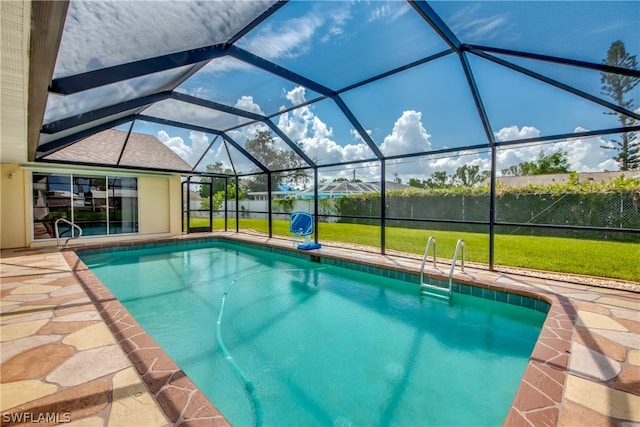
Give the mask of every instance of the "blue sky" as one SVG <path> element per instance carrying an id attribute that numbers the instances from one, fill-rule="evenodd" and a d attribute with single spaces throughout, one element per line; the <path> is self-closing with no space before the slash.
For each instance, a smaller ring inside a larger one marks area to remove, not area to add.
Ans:
<path id="1" fill-rule="evenodd" d="M 238 46 L 337 91 L 357 82 L 448 48 L 408 3 L 402 1 L 292 1 L 238 42 Z M 640 4 L 636 1 L 566 1 L 518 2 L 494 1 L 472 2 L 451 1 L 429 3 L 463 42 L 601 63 L 612 41 L 622 40 L 631 55 L 640 54 Z M 391 77 L 342 93 L 343 99 L 385 155 L 393 155 L 487 143 L 460 61 L 456 55 L 449 55 Z M 470 54 L 469 62 L 497 141 L 617 127 L 616 116 L 604 114 L 606 108 Z M 233 59 L 221 58 L 211 62 L 183 84 L 178 91 L 262 114 L 271 114 L 318 97 L 317 93 Z M 275 122 L 319 164 L 371 158 L 371 152 L 331 100 L 324 100 L 273 118 Z M 611 151 L 600 149 L 611 137 L 557 142 L 544 146 L 501 151 L 500 168 L 535 158 L 542 147 L 548 152 L 567 149 L 573 169 L 580 171 L 615 170 Z M 192 164 L 199 158 L 213 136 L 160 126 L 140 123 L 134 131 L 152 133 Z M 600 73 L 504 56 L 500 57 L 600 96 Z M 477 152 L 445 161 L 426 158 L 399 167 L 400 178 L 427 177 L 437 170 L 452 172 L 463 163 L 488 167 L 488 158 Z M 210 117 L 191 107 L 181 110 L 183 104 L 176 101 L 149 109 L 145 114 L 176 114 L 195 123 L 234 123 Z M 255 126 L 240 129 L 231 133 L 241 143 L 256 132 Z M 94 10 L 79 8 L 71 13 L 89 17 L 105 11 L 94 5 Z M 632 95 L 634 109 L 640 108 L 640 85 Z M 180 28 L 179 33 L 197 32 L 202 22 L 193 22 L 191 28 Z M 224 152 L 210 153 L 207 158 L 228 161 Z M 366 169 L 373 180 L 378 172 L 374 167 Z M 126 82 L 116 91 L 124 97 Z M 76 104 L 88 101 L 78 97 Z M 349 175 L 346 169 L 335 173 Z M 159 8 L 148 13 L 163 13 Z"/>

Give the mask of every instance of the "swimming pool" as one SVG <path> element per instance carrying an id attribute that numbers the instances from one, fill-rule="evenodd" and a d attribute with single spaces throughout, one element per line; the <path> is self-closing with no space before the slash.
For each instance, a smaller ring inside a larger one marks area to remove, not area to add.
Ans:
<path id="1" fill-rule="evenodd" d="M 231 242 L 207 243 L 103 253 L 78 253 L 88 266 L 234 425 L 362 425 L 383 424 L 406 425 L 502 425 L 546 315 L 542 312 L 456 293 L 453 305 L 420 297 L 417 284 L 249 248 Z"/>

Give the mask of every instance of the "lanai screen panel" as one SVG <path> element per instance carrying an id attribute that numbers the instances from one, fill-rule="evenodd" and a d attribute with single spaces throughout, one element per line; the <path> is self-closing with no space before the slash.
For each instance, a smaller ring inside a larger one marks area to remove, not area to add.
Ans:
<path id="1" fill-rule="evenodd" d="M 628 108 L 625 103 L 629 101 L 636 107 L 640 105 L 640 77 L 636 77 L 629 75 L 624 75 L 573 66 L 569 67 L 565 65 L 543 61 L 506 55 L 495 54 L 494 56 L 501 60 L 508 61 L 513 64 L 576 89 L 587 95 L 598 99 L 602 101 L 611 103 L 618 107 L 624 108 Z M 624 94 L 622 102 L 609 96 L 603 89 L 603 79 L 616 82 L 628 82 L 630 90 Z M 610 109 L 609 107 L 603 106 L 603 109 Z"/>
<path id="2" fill-rule="evenodd" d="M 137 119 L 134 124 L 130 138 L 125 149 L 122 162 L 130 166 L 143 166 L 150 163 L 161 169 L 162 164 L 167 169 L 190 172 L 205 151 L 213 140 L 213 134 L 147 121 Z"/>
<path id="3" fill-rule="evenodd" d="M 265 115 L 273 114 L 284 108 L 289 108 L 297 106 L 306 101 L 318 98 L 319 94 L 310 89 L 305 88 L 305 98 L 297 97 L 296 93 L 300 91 L 300 85 L 270 73 L 250 64 L 231 57 L 221 57 L 213 60 L 178 87 L 177 91 L 254 113 Z"/>
<path id="4" fill-rule="evenodd" d="M 473 100 L 473 95 L 457 54 L 440 58 L 346 92 L 341 96 L 361 121 L 385 156 L 396 156 L 442 149 L 487 144 L 485 133 L 478 110 Z M 432 84 L 438 81 L 446 81 L 446 84 Z"/>
<path id="5" fill-rule="evenodd" d="M 636 1 L 457 1 L 453 2 L 436 1 L 429 3 L 438 14 L 463 43 L 499 48 L 591 62 L 597 64 L 602 62 L 611 43 L 617 40 L 623 41 L 630 52 L 638 52 L 640 48 L 640 37 L 638 37 L 638 24 L 640 20 L 640 9 Z"/>
<path id="6" fill-rule="evenodd" d="M 263 123 L 259 123 L 250 125 L 228 132 L 228 136 L 232 138 L 235 142 L 251 156 L 271 171 L 279 171 L 307 167 L 310 165 L 289 144 L 273 131 L 270 127 Z"/>
<path id="7" fill-rule="evenodd" d="M 497 141 L 508 141 L 551 136 L 576 132 L 582 130 L 606 129 L 618 126 L 615 116 L 607 114 L 611 110 L 590 100 L 524 74 L 515 72 L 492 62 L 473 57 L 469 61 L 473 69 L 484 105 L 488 114 L 494 135 Z"/>
<path id="8" fill-rule="evenodd" d="M 195 171 L 199 172 L 216 173 L 229 175 L 233 175 L 235 174 L 231 160 L 223 138 L 218 135 L 213 140 L 195 167 Z"/>
<path id="9" fill-rule="evenodd" d="M 105 1 L 71 1 L 54 74 L 54 78 L 77 74 L 157 56 L 225 43 L 274 3 L 273 1 L 206 1 L 202 2 L 184 1 L 131 1 L 109 0 Z"/>
<path id="10" fill-rule="evenodd" d="M 45 148 L 49 147 L 49 143 L 56 143 L 69 138 L 74 142 L 90 135 L 101 131 L 130 121 L 138 108 L 125 110 L 110 116 L 102 117 L 86 122 L 82 122 L 75 126 L 53 133 L 41 132 L 39 142 L 38 151 L 42 151 Z"/>
<path id="11" fill-rule="evenodd" d="M 600 67 L 611 45 L 619 39 L 632 57 L 640 50 L 639 28 L 640 12 L 636 2 L 413 2 L 229 1 L 71 1 L 51 87 L 72 94 L 64 97 L 50 93 L 38 156 L 131 120 L 156 121 L 155 135 L 177 133 L 176 128 L 185 128 L 185 142 L 190 132 L 231 133 L 251 123 L 269 126 L 279 145 L 310 165 L 350 164 L 387 157 L 396 158 L 520 141 L 541 140 L 595 130 L 609 133 L 615 128 L 639 126 L 640 84 L 625 93 L 630 101 L 615 99 L 601 89 L 603 76 L 623 76 L 633 83 L 639 81 L 637 66 L 628 61 L 622 73 Z M 178 55 L 173 69 L 149 65 L 171 54 L 190 55 L 197 51 L 216 52 L 184 67 Z M 207 166 L 198 162 L 212 155 L 207 145 L 177 155 L 198 171 Z M 228 140 L 223 145 L 236 151 L 225 162 L 240 154 L 253 172 L 261 169 Z M 116 65 L 125 73 L 109 74 Z"/>
<path id="12" fill-rule="evenodd" d="M 395 1 L 351 2 L 336 1 L 318 2 L 295 1 L 288 4 L 270 18 L 260 27 L 239 42 L 238 46 L 335 90 L 339 89 L 449 48 L 423 20 L 408 3 Z"/>
<path id="13" fill-rule="evenodd" d="M 222 131 L 231 128 L 250 122 L 250 119 L 216 110 L 209 108 L 202 107 L 189 103 L 171 99 L 158 102 L 144 111 L 144 115 L 178 122 L 190 125 Z"/>
<path id="14" fill-rule="evenodd" d="M 163 91 L 171 89 L 180 78 L 194 66 L 185 66 L 174 69 L 147 75 L 87 90 L 64 96 L 50 93 L 48 97 L 44 120 L 44 124 L 78 115 L 128 101 L 137 99 Z"/>
<path id="15" fill-rule="evenodd" d="M 333 100 L 325 99 L 284 113 L 272 119 L 294 143 L 298 145 L 313 162 L 319 165 L 325 165 L 352 161 L 372 159 L 376 157 L 372 150 Z"/>

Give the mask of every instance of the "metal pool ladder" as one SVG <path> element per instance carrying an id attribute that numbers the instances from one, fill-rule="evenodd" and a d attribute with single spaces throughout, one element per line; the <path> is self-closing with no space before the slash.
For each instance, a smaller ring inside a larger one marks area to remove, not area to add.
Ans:
<path id="1" fill-rule="evenodd" d="M 421 295 L 428 295 L 439 298 L 445 299 L 450 303 L 452 298 L 453 278 L 453 274 L 460 249 L 462 249 L 461 256 L 461 271 L 464 272 L 464 240 L 460 239 L 457 243 L 454 254 L 449 275 L 448 288 L 441 287 L 430 283 L 426 283 L 424 279 L 424 269 L 428 256 L 431 245 L 433 242 L 433 266 L 436 267 L 436 242 L 435 237 L 431 236 L 428 240 L 422 262 L 420 279 L 421 291 Z"/>
<path id="2" fill-rule="evenodd" d="M 430 249 L 433 245 L 433 267 L 436 268 L 436 240 L 434 236 L 430 236 L 427 242 L 421 266 L 420 275 L 420 292 L 421 296 L 427 295 L 435 297 L 449 300 L 450 299 L 449 295 L 445 294 L 447 288 L 439 287 L 441 286 L 432 285 L 429 279 L 429 283 L 425 282 L 425 277 L 424 270 L 430 251 Z"/>
<path id="3" fill-rule="evenodd" d="M 79 226 L 64 218 L 58 218 L 55 222 L 54 229 L 55 227 L 55 233 L 57 242 L 57 246 L 59 249 L 60 245 L 60 241 L 59 228 L 58 226 L 59 222 L 63 222 L 75 228 L 79 231 L 78 235 L 74 236 L 72 236 L 66 239 L 64 247 L 66 248 L 68 244 L 68 242 L 72 239 L 77 239 L 82 236 L 82 230 Z"/>
<path id="4" fill-rule="evenodd" d="M 453 259 L 452 258 L 452 263 L 449 276 L 449 297 L 450 299 L 452 294 L 453 280 L 453 275 L 457 260 L 458 256 L 459 250 L 462 249 L 461 256 L 461 272 L 465 273 L 464 272 L 464 268 L 465 248 L 464 240 L 459 239 L 456 246 Z"/>

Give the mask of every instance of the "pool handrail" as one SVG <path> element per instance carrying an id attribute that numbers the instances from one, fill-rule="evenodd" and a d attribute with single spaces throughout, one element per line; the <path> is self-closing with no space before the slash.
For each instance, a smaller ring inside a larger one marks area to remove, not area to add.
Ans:
<path id="1" fill-rule="evenodd" d="M 449 304 L 451 301 L 451 293 L 450 291 L 445 294 L 442 293 L 448 290 L 447 289 L 430 283 L 426 283 L 424 279 L 425 274 L 424 270 L 431 247 L 433 244 L 433 267 L 437 269 L 436 260 L 436 239 L 434 236 L 430 236 L 427 242 L 420 271 L 420 296 L 427 295 L 448 300 Z"/>
<path id="2" fill-rule="evenodd" d="M 430 247 L 433 242 L 433 267 L 437 269 L 436 262 L 436 239 L 434 236 L 430 236 L 427 242 L 422 262 L 421 266 L 420 275 L 421 273 L 420 279 L 422 284 L 424 281 L 424 269 L 429 253 Z"/>
<path id="3" fill-rule="evenodd" d="M 79 239 L 82 235 L 82 231 L 81 227 L 70 221 L 65 218 L 58 218 L 54 224 L 56 239 L 58 249 L 60 246 L 60 239 L 59 228 L 58 226 L 59 222 L 63 222 L 75 228 L 79 231 L 78 235 L 72 236 L 66 239 L 64 247 L 66 248 L 68 244 L 71 239 Z"/>
<path id="4" fill-rule="evenodd" d="M 455 269 L 457 259 L 460 248 L 462 248 L 461 257 L 461 272 L 464 273 L 464 268 L 465 248 L 464 239 L 459 239 L 456 245 L 450 271 L 449 278 L 449 293 L 450 299 L 452 294 L 453 280 L 454 269 Z"/>

